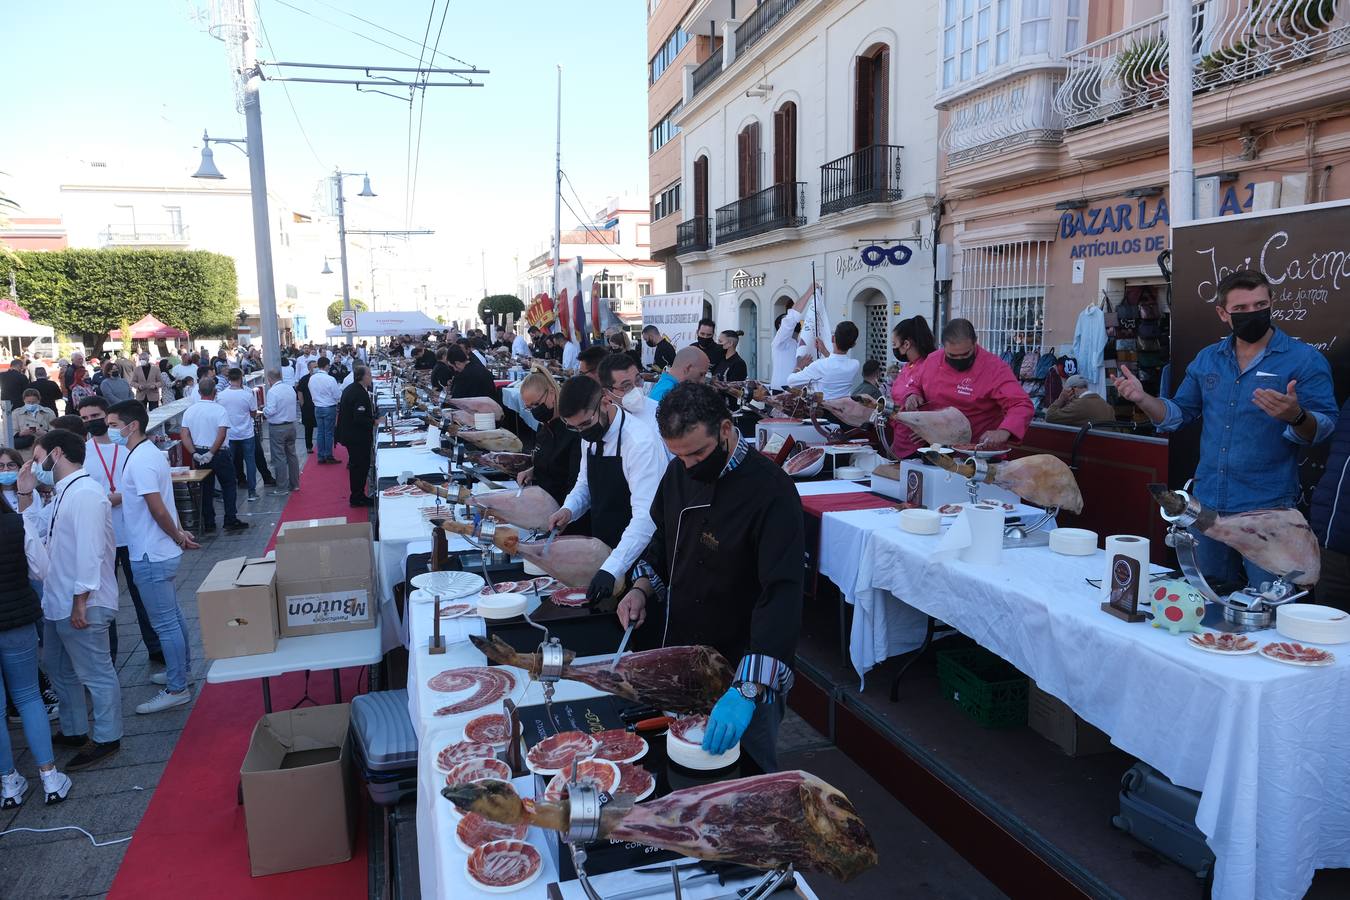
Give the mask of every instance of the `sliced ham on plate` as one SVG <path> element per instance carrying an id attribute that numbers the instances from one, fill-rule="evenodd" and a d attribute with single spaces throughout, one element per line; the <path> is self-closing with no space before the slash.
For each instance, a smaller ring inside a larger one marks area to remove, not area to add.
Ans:
<path id="1" fill-rule="evenodd" d="M 456 828 L 456 843 L 465 851 L 471 853 L 478 847 L 491 842 L 505 840 L 523 841 L 529 827 L 526 823 L 513 826 L 493 822 L 475 813 L 468 813 L 461 819 Z"/>
<path id="2" fill-rule="evenodd" d="M 550 775 L 569 771 L 574 760 L 583 760 L 593 757 L 599 745 L 594 738 L 579 731 L 568 731 L 548 737 L 531 748 L 526 755 L 526 761 L 529 768 L 538 774 Z"/>
<path id="3" fill-rule="evenodd" d="M 506 749 L 510 736 L 510 722 L 506 715 L 499 713 L 491 713 L 478 716 L 470 720 L 465 726 L 465 739 L 481 743 L 489 744 L 500 750 Z"/>
<path id="4" fill-rule="evenodd" d="M 647 752 L 648 746 L 646 741 L 639 735 L 620 729 L 612 729 L 593 735 L 601 743 L 595 757 L 618 763 L 632 762 L 642 757 Z"/>
<path id="5" fill-rule="evenodd" d="M 469 879 L 482 889 L 491 892 L 515 891 L 532 882 L 540 873 L 542 862 L 539 852 L 531 845 L 521 840 L 498 840 L 486 843 L 473 850 L 469 855 L 466 866 Z"/>

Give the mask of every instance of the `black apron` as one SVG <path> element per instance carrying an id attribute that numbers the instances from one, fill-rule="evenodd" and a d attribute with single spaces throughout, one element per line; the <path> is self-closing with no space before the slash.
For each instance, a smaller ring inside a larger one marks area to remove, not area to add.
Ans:
<path id="1" fill-rule="evenodd" d="M 539 424 L 533 456 L 533 483 L 547 492 L 557 503 L 562 504 L 576 483 L 580 461 L 579 443 L 581 439 L 576 433 L 552 422 Z M 562 534 L 590 536 L 590 517 L 589 512 L 569 523 Z"/>
<path id="2" fill-rule="evenodd" d="M 590 500 L 591 535 L 601 540 L 612 549 L 616 548 L 631 519 L 631 493 L 622 465 L 622 429 L 627 414 L 620 409 L 619 433 L 614 456 L 603 456 L 603 439 L 595 444 L 587 455 L 586 461 Z"/>

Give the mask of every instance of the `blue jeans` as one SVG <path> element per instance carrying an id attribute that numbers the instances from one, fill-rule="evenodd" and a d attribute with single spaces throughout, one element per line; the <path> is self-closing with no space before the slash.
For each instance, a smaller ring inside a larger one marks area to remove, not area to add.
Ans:
<path id="1" fill-rule="evenodd" d="M 315 414 L 317 433 L 317 455 L 320 460 L 333 459 L 334 441 L 334 433 L 337 413 L 336 406 L 331 407 L 315 407 Z"/>
<path id="2" fill-rule="evenodd" d="M 1196 553 L 1201 572 L 1214 588 L 1221 591 L 1223 585 L 1236 585 L 1241 587 L 1243 582 L 1259 590 L 1262 582 L 1275 582 L 1276 576 L 1245 559 L 1235 550 L 1225 544 L 1203 535 L 1193 529 L 1191 533 L 1196 537 Z"/>
<path id="3" fill-rule="evenodd" d="M 0 631 L 0 694 L 8 693 L 21 716 L 23 731 L 29 747 L 39 767 L 54 763 L 50 726 L 39 688 L 37 631 L 28 624 L 17 628 Z M 0 728 L 0 774 L 6 774 L 15 768 L 8 728 Z"/>
<path id="4" fill-rule="evenodd" d="M 218 482 L 223 499 L 225 525 L 230 525 L 238 521 L 236 476 L 233 464 L 233 458 L 228 444 L 223 444 L 219 450 L 214 454 L 208 467 L 213 474 L 203 480 L 201 484 L 203 508 L 202 513 L 202 527 L 206 529 L 214 528 L 216 523 L 215 519 L 214 496 L 216 483 Z"/>
<path id="5" fill-rule="evenodd" d="M 256 436 L 240 440 L 231 439 L 229 443 L 235 460 L 236 474 L 241 463 L 246 476 L 247 489 L 249 493 L 256 493 L 257 477 L 257 467 L 254 455 L 256 447 Z"/>
<path id="6" fill-rule="evenodd" d="M 128 591 L 133 602 L 142 639 L 148 653 L 152 655 L 160 654 L 159 640 L 148 620 L 131 568 L 129 553 L 127 546 L 119 546 L 116 551 L 116 571 L 120 571 L 126 582 Z M 115 665 L 118 653 L 118 642 L 116 623 L 109 629 L 110 643 L 110 655 Z"/>
<path id="7" fill-rule="evenodd" d="M 167 689 L 175 693 L 186 690 L 190 662 L 190 645 L 186 625 L 176 594 L 175 578 L 181 559 L 181 555 L 155 563 L 146 556 L 132 560 L 132 566 L 148 616 L 159 638 L 166 665 Z"/>
<path id="8" fill-rule="evenodd" d="M 121 697 L 120 683 L 110 657 L 108 631 L 114 626 L 115 610 L 100 607 L 87 607 L 87 627 L 77 630 L 68 618 L 61 620 L 45 619 L 43 649 L 44 668 L 59 699 L 61 733 L 72 736 L 90 733 L 93 740 L 102 743 L 118 740 L 122 737 Z M 93 726 L 90 732 L 85 697 L 86 687 L 93 701 Z"/>

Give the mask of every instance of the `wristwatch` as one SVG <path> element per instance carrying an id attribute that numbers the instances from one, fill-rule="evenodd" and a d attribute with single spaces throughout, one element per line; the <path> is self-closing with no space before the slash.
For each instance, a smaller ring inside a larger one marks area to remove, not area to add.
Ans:
<path id="1" fill-rule="evenodd" d="M 744 698 L 753 702 L 757 701 L 763 693 L 764 687 L 756 682 L 746 681 L 735 682 L 733 686 L 740 694 Z"/>
<path id="2" fill-rule="evenodd" d="M 1298 416 L 1294 420 L 1289 423 L 1291 427 L 1297 428 L 1299 426 L 1309 417 L 1306 408 L 1301 408 Z"/>

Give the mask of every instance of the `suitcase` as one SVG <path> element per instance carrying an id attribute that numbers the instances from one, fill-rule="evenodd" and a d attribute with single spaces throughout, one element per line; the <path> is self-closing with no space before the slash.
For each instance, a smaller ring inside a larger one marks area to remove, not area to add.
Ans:
<path id="1" fill-rule="evenodd" d="M 393 805 L 404 797 L 415 793 L 417 780 L 417 739 L 409 716 L 407 691 L 403 689 L 362 694 L 353 699 L 351 717 L 357 763 L 372 800 L 379 805 Z"/>
<path id="2" fill-rule="evenodd" d="M 1120 813 L 1112 818 L 1113 825 L 1192 872 L 1200 879 L 1206 879 L 1211 875 L 1215 857 L 1206 843 L 1204 835 L 1195 824 L 1195 817 L 1202 794 L 1173 784 L 1163 775 L 1141 761 L 1131 767 L 1122 778 L 1122 789 L 1119 796 Z"/>

